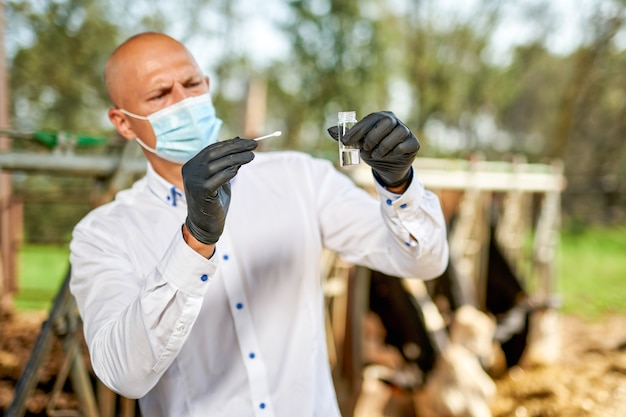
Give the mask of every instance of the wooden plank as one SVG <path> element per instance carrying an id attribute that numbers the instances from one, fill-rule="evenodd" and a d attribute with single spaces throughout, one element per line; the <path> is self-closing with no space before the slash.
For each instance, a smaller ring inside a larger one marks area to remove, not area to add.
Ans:
<path id="1" fill-rule="evenodd" d="M 475 189 L 481 191 L 489 191 L 506 192 L 512 190 L 535 192 L 562 191 L 566 185 L 566 181 L 562 173 L 555 172 L 550 165 L 543 164 L 514 163 L 494 161 L 475 161 L 417 158 L 413 164 L 418 178 L 426 188 L 434 189 L 457 190 Z M 367 165 L 362 164 L 357 167 L 347 171 L 356 183 L 366 188 L 374 187 L 370 169 Z"/>
<path id="2" fill-rule="evenodd" d="M 28 173 L 64 175 L 75 175 L 107 178 L 112 176 L 121 163 L 120 155 L 105 156 L 91 155 L 59 154 L 24 152 L 8 152 L 6 153 L 0 153 L 0 169 L 10 171 L 23 171 Z M 145 172 L 147 163 L 144 158 L 139 158 L 130 162 L 126 169 L 132 173 L 138 173 Z"/>

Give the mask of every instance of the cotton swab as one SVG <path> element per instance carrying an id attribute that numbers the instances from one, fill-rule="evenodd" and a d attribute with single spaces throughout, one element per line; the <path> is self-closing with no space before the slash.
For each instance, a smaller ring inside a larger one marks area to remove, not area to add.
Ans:
<path id="1" fill-rule="evenodd" d="M 255 138 L 252 140 L 258 141 L 272 137 L 282 136 L 282 132 L 280 131 L 276 131 L 270 134 Z"/>

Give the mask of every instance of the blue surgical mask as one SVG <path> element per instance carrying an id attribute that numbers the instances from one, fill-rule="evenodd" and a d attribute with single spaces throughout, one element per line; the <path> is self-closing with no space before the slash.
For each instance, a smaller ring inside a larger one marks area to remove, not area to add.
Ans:
<path id="1" fill-rule="evenodd" d="M 156 147 L 152 148 L 145 144 L 140 138 L 136 138 L 137 142 L 147 150 L 166 160 L 181 164 L 185 163 L 208 145 L 216 142 L 222 125 L 222 120 L 216 117 L 216 113 L 209 93 L 201 95 L 190 97 L 147 116 L 136 115 L 123 109 L 119 110 L 129 116 L 139 119 L 149 121 L 156 137 Z"/>

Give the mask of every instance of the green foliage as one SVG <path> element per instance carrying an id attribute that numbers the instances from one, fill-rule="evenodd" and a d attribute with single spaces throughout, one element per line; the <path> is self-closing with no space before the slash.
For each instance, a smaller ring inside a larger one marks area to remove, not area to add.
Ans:
<path id="1" fill-rule="evenodd" d="M 35 130 L 42 128 L 58 130 L 102 131 L 101 119 L 108 103 L 102 79 L 102 70 L 107 56 L 117 44 L 119 30 L 115 24 L 104 19 L 103 3 L 96 0 L 38 2 L 30 1 L 8 2 L 11 25 L 30 27 L 36 35 L 25 45 L 17 50 L 11 65 L 11 89 L 13 97 L 14 122 L 16 129 Z"/>
<path id="2" fill-rule="evenodd" d="M 240 135 L 244 130 L 245 98 L 251 78 L 267 83 L 266 126 L 284 131 L 282 136 L 264 144 L 267 149 L 295 149 L 336 159 L 335 143 L 326 136 L 324 129 L 335 122 L 337 111 L 356 110 L 358 118 L 377 110 L 393 110 L 420 138 L 423 156 L 463 156 L 479 151 L 490 159 L 507 158 L 511 152 L 525 154 L 530 162 L 556 157 L 563 159 L 569 184 L 563 198 L 565 217 L 584 222 L 616 223 L 625 217 L 626 140 L 626 51 L 616 40 L 624 29 L 626 2 L 609 0 L 585 15 L 585 42 L 572 52 L 560 56 L 549 49 L 547 41 L 554 31 L 548 18 L 551 2 L 519 4 L 520 20 L 531 20 L 538 32 L 531 42 L 517 47 L 509 59 L 490 55 L 496 28 L 503 20 L 504 2 L 479 0 L 471 12 L 455 14 L 456 6 L 443 13 L 437 0 L 390 2 L 383 0 L 296 0 L 267 4 L 277 14 L 266 13 L 289 44 L 285 56 L 257 65 L 250 50 L 273 50 L 274 46 L 259 39 L 242 46 L 242 35 L 252 30 L 248 23 L 255 13 L 244 0 L 183 0 L 176 2 L 72 0 L 39 1 L 33 0 L 8 0 L 7 20 L 10 46 L 12 119 L 15 128 L 34 131 L 46 128 L 89 135 L 112 130 L 104 114 L 108 104 L 101 74 L 107 56 L 122 39 L 143 30 L 164 30 L 187 42 L 201 45 L 212 69 L 212 93 L 220 116 L 225 120 L 224 135 Z"/>
<path id="3" fill-rule="evenodd" d="M 566 83 L 571 74 L 572 66 L 569 59 L 558 57 L 551 53 L 542 44 L 535 43 L 519 47 L 515 50 L 512 64 L 501 72 L 500 76 L 495 79 L 489 94 L 492 99 L 492 107 L 497 110 L 498 121 L 515 137 L 516 151 L 528 154 L 531 160 L 544 152 L 544 146 L 532 148 L 524 143 L 532 134 L 537 134 L 543 137 L 547 137 L 556 120 L 556 110 L 559 104 L 559 92 L 563 90 Z"/>
<path id="4" fill-rule="evenodd" d="M 405 76 L 410 82 L 415 100 L 414 107 L 416 111 L 408 121 L 419 130 L 423 130 L 429 120 L 436 119 L 452 125 L 459 125 L 467 114 L 478 114 L 487 103 L 487 83 L 494 75 L 490 64 L 484 60 L 483 56 L 488 45 L 488 34 L 480 33 L 472 21 L 455 21 L 450 28 L 439 29 L 435 22 L 426 18 L 422 18 L 410 24 L 409 29 L 402 37 L 406 39 L 404 58 L 400 64 L 404 66 Z"/>
<path id="5" fill-rule="evenodd" d="M 325 129 L 336 122 L 337 111 L 355 110 L 360 118 L 375 110 L 386 107 L 386 90 L 393 71 L 385 52 L 389 44 L 380 28 L 380 21 L 364 15 L 365 8 L 359 7 L 359 1 L 329 1 L 326 8 L 319 8 L 319 3 L 308 1 L 296 1 L 288 3 L 293 18 L 281 27 L 291 40 L 291 51 L 287 59 L 272 66 L 267 73 L 270 95 L 268 106 L 277 115 L 285 115 L 287 147 L 303 149 L 310 152 L 334 149 L 336 144 L 325 135 Z M 385 6 L 378 4 L 382 14 Z"/>

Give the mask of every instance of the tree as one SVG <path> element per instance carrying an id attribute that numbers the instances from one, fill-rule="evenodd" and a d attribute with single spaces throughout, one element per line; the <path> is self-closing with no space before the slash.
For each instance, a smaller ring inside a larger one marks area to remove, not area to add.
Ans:
<path id="1" fill-rule="evenodd" d="M 103 18 L 105 14 L 101 2 L 94 0 L 74 0 L 62 2 L 9 2 L 9 18 L 16 42 L 19 34 L 24 34 L 24 27 L 31 28 L 32 32 L 25 34 L 32 39 L 17 49 L 11 65 L 11 83 L 13 98 L 14 125 L 16 129 L 29 130 L 41 129 L 99 131 L 103 130 L 102 115 L 107 103 L 107 99 L 102 80 L 102 69 L 107 55 L 118 41 L 119 31 L 117 26 Z"/>
<path id="2" fill-rule="evenodd" d="M 567 147 L 567 141 L 572 129 L 578 103 L 582 95 L 589 85 L 589 80 L 593 79 L 593 73 L 596 69 L 597 62 L 607 53 L 612 41 L 624 22 L 624 10 L 617 10 L 614 15 L 606 17 L 599 14 L 592 17 L 594 38 L 588 46 L 580 48 L 577 52 L 575 59 L 574 71 L 569 82 L 563 92 L 559 108 L 558 117 L 548 154 L 554 158 L 563 156 Z"/>
<path id="3" fill-rule="evenodd" d="M 386 106 L 389 81 L 393 74 L 393 68 L 389 64 L 387 55 L 389 40 L 380 19 L 366 15 L 367 9 L 359 0 L 333 0 L 328 2 L 296 1 L 288 2 L 292 19 L 281 27 L 291 41 L 291 50 L 285 60 L 274 65 L 268 70 L 269 98 L 270 117 L 282 117 L 286 119 L 287 142 L 286 146 L 319 153 L 336 149 L 336 144 L 325 135 L 325 128 L 336 123 L 338 111 L 357 111 L 357 117 L 363 117 L 370 112 Z M 387 11 L 382 2 L 373 2 L 380 16 Z"/>

